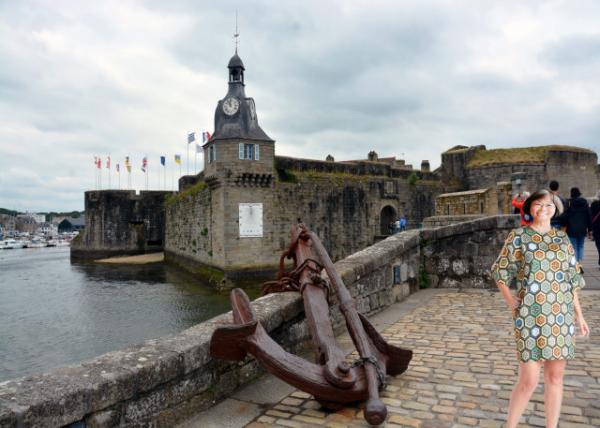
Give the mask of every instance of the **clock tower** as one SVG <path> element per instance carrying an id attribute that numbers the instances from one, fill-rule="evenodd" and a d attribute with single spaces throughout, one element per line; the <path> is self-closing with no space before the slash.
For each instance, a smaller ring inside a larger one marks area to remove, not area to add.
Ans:
<path id="1" fill-rule="evenodd" d="M 218 103 L 215 111 L 213 135 L 204 146 L 204 178 L 211 190 L 213 246 L 210 264 L 223 270 L 228 278 L 271 268 L 277 263 L 278 246 L 274 242 L 273 220 L 274 176 L 274 141 L 261 128 L 258 123 L 255 100 L 245 95 L 244 64 L 236 52 L 229 61 L 228 92 Z"/>
<path id="2" fill-rule="evenodd" d="M 269 160 L 269 164 L 272 174 L 272 160 L 274 153 L 274 141 L 261 128 L 258 123 L 255 102 L 253 98 L 246 96 L 245 91 L 244 74 L 245 68 L 243 62 L 236 52 L 229 62 L 228 66 L 229 72 L 228 91 L 224 98 L 218 102 L 215 113 L 214 124 L 215 122 L 214 133 L 208 142 L 203 146 L 204 150 L 205 176 L 211 176 L 218 172 L 223 162 L 229 166 L 240 166 L 239 172 L 263 172 L 261 165 L 265 165 L 265 161 Z"/>

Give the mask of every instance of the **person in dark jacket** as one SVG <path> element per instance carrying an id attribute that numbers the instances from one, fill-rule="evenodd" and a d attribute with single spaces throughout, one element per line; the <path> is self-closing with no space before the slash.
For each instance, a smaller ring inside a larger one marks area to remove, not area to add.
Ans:
<path id="1" fill-rule="evenodd" d="M 592 227 L 593 238 L 596 246 L 599 257 L 598 263 L 600 267 L 600 190 L 597 195 L 597 199 L 592 202 L 590 209 L 591 209 Z"/>
<path id="2" fill-rule="evenodd" d="M 549 188 L 551 193 L 555 196 L 559 198 L 559 199 L 562 204 L 563 208 L 566 207 L 566 202 L 564 198 L 560 195 L 559 190 L 559 185 L 558 181 L 554 180 L 552 180 L 549 184 Z M 552 227 L 557 228 L 555 229 L 560 229 L 561 224 L 560 223 L 560 216 L 556 216 L 552 218 L 551 223 Z"/>
<path id="3" fill-rule="evenodd" d="M 561 218 L 561 224 L 566 227 L 567 234 L 575 250 L 576 259 L 579 263 L 583 256 L 584 246 L 586 235 L 591 234 L 591 214 L 587 200 L 581 197 L 581 192 L 576 186 L 571 189 L 571 197 L 567 203 L 567 207 Z"/>

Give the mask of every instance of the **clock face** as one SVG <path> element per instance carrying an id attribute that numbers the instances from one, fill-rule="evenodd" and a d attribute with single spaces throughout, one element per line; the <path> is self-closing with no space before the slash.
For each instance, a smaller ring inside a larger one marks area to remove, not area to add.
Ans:
<path id="1" fill-rule="evenodd" d="M 233 115 L 238 111 L 240 103 L 238 99 L 234 97 L 227 97 L 223 102 L 223 110 L 225 114 L 229 115 Z"/>

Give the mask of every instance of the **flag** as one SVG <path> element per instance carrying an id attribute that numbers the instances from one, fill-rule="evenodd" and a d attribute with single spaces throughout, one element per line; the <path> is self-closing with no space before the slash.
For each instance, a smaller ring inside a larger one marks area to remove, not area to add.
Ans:
<path id="1" fill-rule="evenodd" d="M 106 166 L 107 169 L 110 169 L 110 161 L 111 163 L 110 154 L 107 159 Z"/>
<path id="2" fill-rule="evenodd" d="M 165 166 L 166 162 L 166 157 L 164 156 L 160 156 L 160 161 L 161 165 Z"/>
<path id="3" fill-rule="evenodd" d="M 125 161 L 125 166 L 128 167 L 130 166 L 130 163 L 129 156 L 126 156 Z"/>
<path id="4" fill-rule="evenodd" d="M 196 153 L 202 153 L 202 149 L 201 145 L 200 145 L 196 143 Z"/>
<path id="5" fill-rule="evenodd" d="M 131 174 L 131 166 L 129 163 L 127 166 L 126 164 L 126 168 L 129 174 L 130 172 Z"/>
<path id="6" fill-rule="evenodd" d="M 99 156 L 97 159 L 97 168 L 100 169 L 101 169 L 101 159 Z"/>
<path id="7" fill-rule="evenodd" d="M 97 156 L 94 156 L 94 165 L 97 167 L 98 160 L 96 159 L 98 159 Z"/>
<path id="8" fill-rule="evenodd" d="M 120 171 L 120 167 L 118 163 L 116 165 L 116 172 L 119 173 Z"/>
<path id="9" fill-rule="evenodd" d="M 202 133 L 203 143 L 205 143 L 209 141 L 211 137 L 211 134 L 207 131 L 206 131 Z"/>
<path id="10" fill-rule="evenodd" d="M 188 139 L 188 144 L 189 144 L 194 141 L 195 141 L 195 132 L 191 132 L 193 133 L 189 133 L 188 136 L 187 141 Z"/>
<path id="11" fill-rule="evenodd" d="M 141 170 L 144 172 L 146 172 L 147 164 L 147 157 L 144 157 L 142 161 L 142 165 Z"/>
<path id="12" fill-rule="evenodd" d="M 181 164 L 181 156 L 177 154 L 174 157 L 175 163 L 180 164 Z"/>

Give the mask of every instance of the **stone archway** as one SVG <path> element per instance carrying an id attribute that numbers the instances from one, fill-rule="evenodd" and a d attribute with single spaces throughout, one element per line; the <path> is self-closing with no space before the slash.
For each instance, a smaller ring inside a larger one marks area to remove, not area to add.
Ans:
<path id="1" fill-rule="evenodd" d="M 397 214 L 395 209 L 389 205 L 385 205 L 382 209 L 380 213 L 380 235 L 391 235 L 389 227 L 390 223 L 397 221 Z"/>

